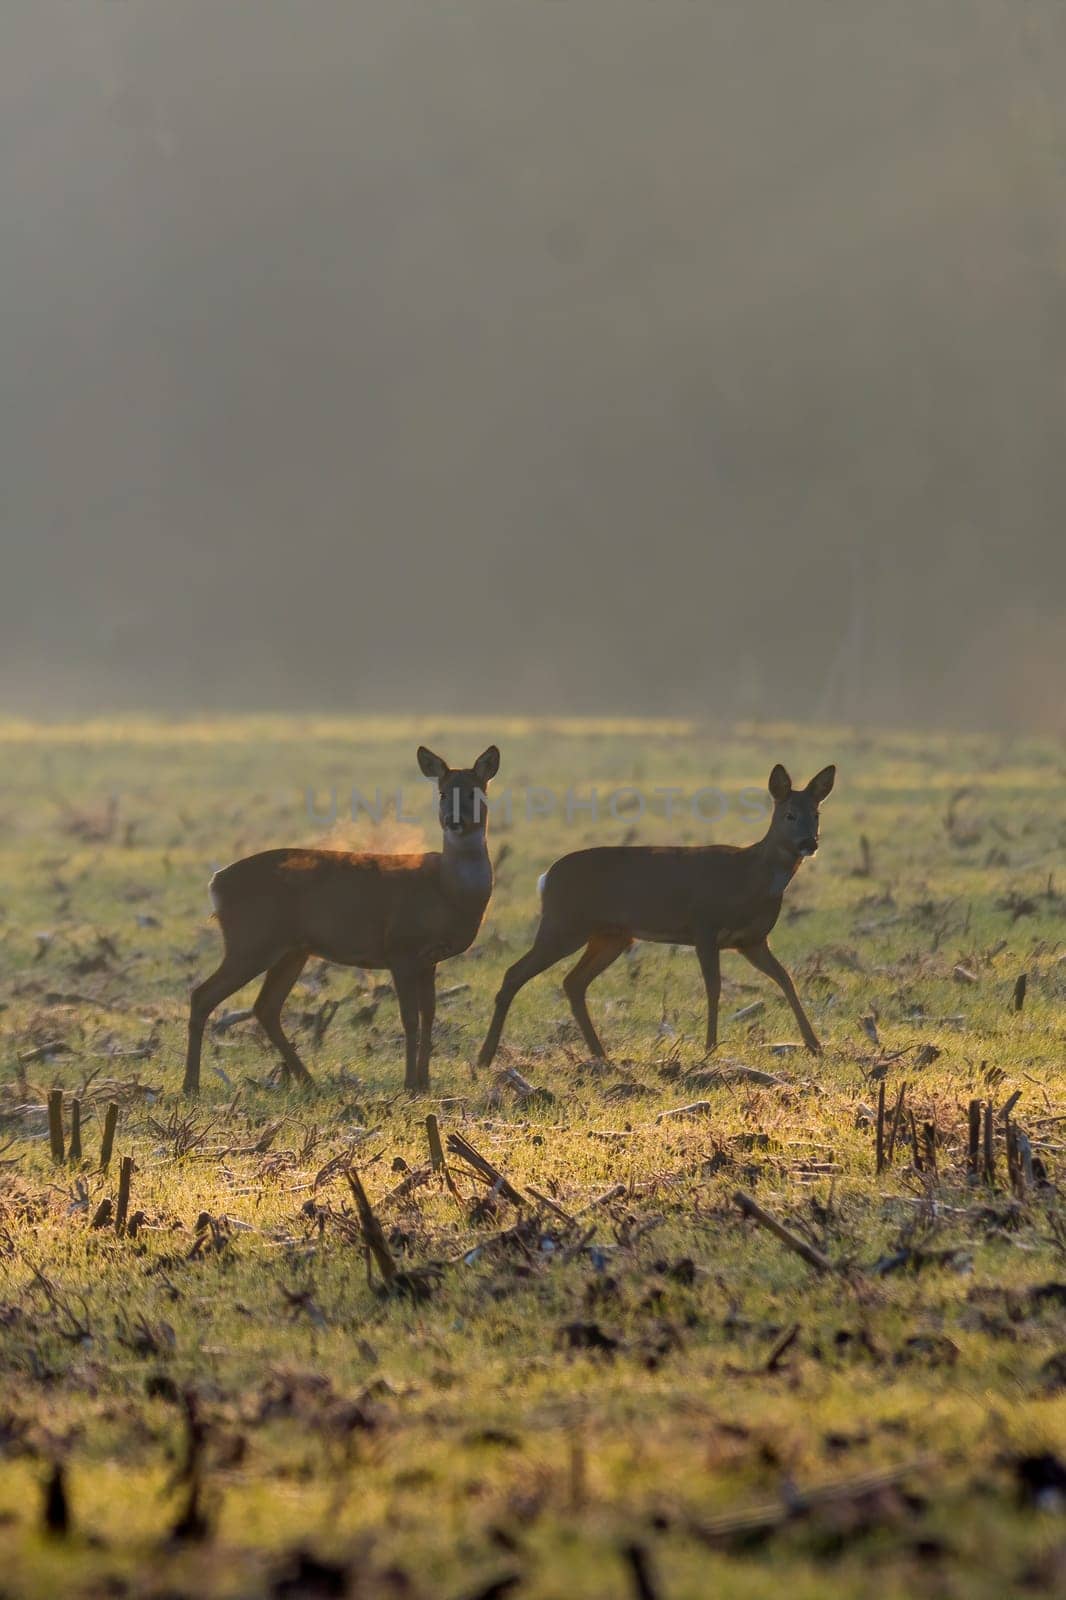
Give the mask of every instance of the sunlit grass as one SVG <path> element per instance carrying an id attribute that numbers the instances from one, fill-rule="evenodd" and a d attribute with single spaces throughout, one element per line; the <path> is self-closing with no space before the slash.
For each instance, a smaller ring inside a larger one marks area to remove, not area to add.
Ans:
<path id="1" fill-rule="evenodd" d="M 529 1596 L 613 1597 L 628 1592 L 622 1545 L 636 1538 L 655 1565 L 663 1597 L 867 1595 L 873 1562 L 882 1595 L 1004 1595 L 1041 1572 L 1062 1520 L 1020 1505 L 1011 1459 L 1063 1446 L 1066 1404 L 1046 1365 L 1065 1343 L 1061 1305 L 1027 1300 L 1031 1287 L 1066 1277 L 1054 1188 L 1011 1202 L 1000 1143 L 996 1191 L 965 1181 L 966 1103 L 1010 1098 L 1054 1180 L 1063 1159 L 1063 904 L 1052 877 L 1065 839 L 1059 750 L 1046 744 L 790 727 L 723 730 L 687 723 L 305 718 L 0 725 L 4 1072 L 0 1207 L 0 1534 L 15 1592 L 87 1594 L 150 1569 L 177 1594 L 261 1593 L 297 1543 L 356 1564 L 370 1593 L 461 1594 L 513 1569 Z M 498 887 L 475 949 L 443 967 L 431 1100 L 402 1095 L 401 1026 L 383 977 L 310 965 L 286 1013 L 319 1086 L 311 1101 L 266 1088 L 271 1057 L 248 1023 L 207 1039 L 203 1096 L 176 1156 L 186 995 L 219 950 L 204 887 L 212 867 L 263 845 L 320 841 L 306 790 L 422 791 L 413 756 L 420 740 L 465 763 L 492 738 L 504 752 L 498 788 L 721 787 L 731 806 L 713 830 L 689 815 L 493 821 Z M 799 780 L 836 759 L 839 786 L 823 812 L 821 851 L 792 887 L 772 945 L 792 969 L 827 1051 L 821 1061 L 773 1049 L 795 1035 L 781 998 L 738 957 L 725 956 L 720 1063 L 741 1062 L 784 1080 L 776 1086 L 701 1081 L 703 991 L 692 952 L 638 946 L 590 991 L 613 1066 L 584 1062 L 555 970 L 527 986 L 513 1008 L 500 1058 L 554 1098 L 525 1106 L 504 1083 L 469 1072 L 501 976 L 536 926 L 536 878 L 559 853 L 598 840 L 750 841 L 758 827 L 734 800 L 781 759 Z M 477 1183 L 458 1174 L 462 1204 L 434 1178 L 402 1202 L 382 1203 L 408 1167 L 426 1162 L 425 1113 L 462 1132 L 520 1188 L 535 1187 L 573 1217 L 614 1184 L 626 1192 L 531 1254 L 483 1247 L 516 1213 L 470 1220 Z M 711 1549 L 701 1532 L 712 1519 L 820 1483 L 910 1464 L 906 1491 L 856 1515 L 798 1523 L 744 1549 Z M 403 1267 L 447 1263 L 429 1301 L 379 1297 L 350 1231 L 344 1161 L 358 1165 Z M 193 1389 L 208 1430 L 205 1498 L 215 1536 L 193 1549 L 162 1547 L 182 1503 L 183 1391 Z M 917 1131 L 932 1121 L 940 1136 L 936 1185 L 915 1170 L 908 1122 L 891 1170 L 875 1175 L 871 1121 L 882 1069 L 890 1109 L 904 1080 Z M 841 1269 L 822 1279 L 736 1212 L 737 1187 L 815 1238 Z M 53 1167 L 41 1108 L 53 1085 L 85 1100 L 84 1163 Z M 126 1153 L 135 1156 L 132 1205 L 149 1223 L 130 1240 L 88 1225 Z M 77 1537 L 60 1543 L 39 1535 L 40 1485 L 53 1458 L 64 1460 Z M 869 1268 L 912 1235 L 918 1243 L 959 1252 L 952 1264 L 878 1277 Z M 95 1171 L 101 1108 L 114 1095 L 124 1106 L 111 1174 Z M 201 1212 L 223 1221 L 220 1247 L 190 1257 Z M 613 1349 L 569 1350 L 563 1328 L 593 1324 Z M 794 1323 L 800 1330 L 777 1370 L 766 1370 L 774 1345 Z M 317 1047 L 314 1022 L 328 1000 L 343 1002 Z M 702 1099 L 710 1111 L 658 1122 L 659 1112 Z M 1011 1006 L 1020 972 L 1029 976 L 1024 1010 Z"/>

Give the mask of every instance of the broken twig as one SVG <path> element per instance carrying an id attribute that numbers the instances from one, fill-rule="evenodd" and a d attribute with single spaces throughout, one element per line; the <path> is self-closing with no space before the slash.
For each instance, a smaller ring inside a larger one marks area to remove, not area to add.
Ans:
<path id="1" fill-rule="evenodd" d="M 789 1230 L 768 1212 L 763 1209 L 751 1196 L 742 1191 L 737 1191 L 733 1197 L 734 1202 L 745 1216 L 750 1217 L 775 1236 L 782 1243 L 817 1271 L 832 1271 L 832 1264 L 827 1257 L 807 1242 Z"/>

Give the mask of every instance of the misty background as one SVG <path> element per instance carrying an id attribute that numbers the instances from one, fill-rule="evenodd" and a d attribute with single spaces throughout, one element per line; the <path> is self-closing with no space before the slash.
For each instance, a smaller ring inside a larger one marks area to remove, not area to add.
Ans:
<path id="1" fill-rule="evenodd" d="M 0 469 L 2 710 L 52 714 L 139 708 L 675 713 L 1061 727 L 1066 487 L 1066 7 L 1049 0 L 600 0 L 76 0 L 7 0 L 0 23 Z"/>

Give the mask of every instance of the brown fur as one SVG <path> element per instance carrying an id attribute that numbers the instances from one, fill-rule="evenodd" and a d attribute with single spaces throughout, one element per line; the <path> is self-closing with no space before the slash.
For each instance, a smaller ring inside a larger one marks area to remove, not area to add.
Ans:
<path id="1" fill-rule="evenodd" d="M 491 892 L 492 877 L 487 848 L 487 809 L 478 799 L 498 768 L 499 754 L 493 745 L 470 769 L 453 770 L 423 747 L 418 755 L 423 772 L 439 781 L 443 850 L 421 854 L 388 855 L 305 849 L 274 849 L 242 859 L 216 873 L 210 887 L 226 950 L 220 966 L 192 993 L 184 1091 L 198 1094 L 202 1037 L 208 1016 L 224 999 L 263 972 L 266 976 L 253 1010 L 267 1035 L 281 1055 L 283 1074 L 310 1084 L 311 1076 L 280 1024 L 282 1007 L 309 956 L 344 965 L 388 970 L 393 976 L 405 1032 L 407 1089 L 428 1089 L 437 963 L 468 948 L 476 936 Z"/>
<path id="2" fill-rule="evenodd" d="M 531 950 L 509 969 L 497 996 L 493 1018 L 479 1057 L 479 1065 L 489 1065 L 495 1054 L 509 1007 L 519 989 L 535 975 L 586 945 L 582 957 L 564 981 L 564 988 L 585 1041 L 594 1056 L 604 1057 L 603 1047 L 587 1012 L 586 988 L 636 939 L 694 946 L 701 965 L 708 1003 L 706 1050 L 716 1048 L 721 948 L 735 949 L 779 984 L 793 1011 L 808 1049 L 817 1054 L 821 1048 L 788 974 L 769 950 L 766 938 L 777 922 L 784 892 L 804 856 L 817 848 L 818 807 L 833 787 L 835 767 L 824 768 L 803 790 L 794 790 L 783 766 L 772 771 L 769 786 L 775 805 L 765 838 L 750 846 L 664 847 L 611 846 L 585 850 L 560 858 L 545 875 L 541 923 Z"/>

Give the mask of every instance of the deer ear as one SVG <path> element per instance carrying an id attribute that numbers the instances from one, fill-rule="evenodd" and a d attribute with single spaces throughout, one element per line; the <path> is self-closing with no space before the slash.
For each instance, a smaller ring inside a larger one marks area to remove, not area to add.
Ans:
<path id="1" fill-rule="evenodd" d="M 500 761 L 500 753 L 496 745 L 490 745 L 476 760 L 473 768 L 479 787 L 483 790 L 491 779 L 495 777 L 499 769 Z"/>
<path id="2" fill-rule="evenodd" d="M 425 777 L 432 779 L 441 780 L 449 773 L 450 769 L 444 760 L 424 746 L 419 746 L 417 753 L 417 758 L 420 769 Z"/>
<path id="3" fill-rule="evenodd" d="M 785 768 L 780 764 L 776 764 L 772 770 L 769 778 L 768 787 L 770 793 L 775 802 L 780 803 L 787 799 L 792 791 L 791 779 Z"/>
<path id="4" fill-rule="evenodd" d="M 836 765 L 829 765 L 823 769 L 811 779 L 807 786 L 807 793 L 819 804 L 826 798 L 833 789 L 836 773 Z"/>

